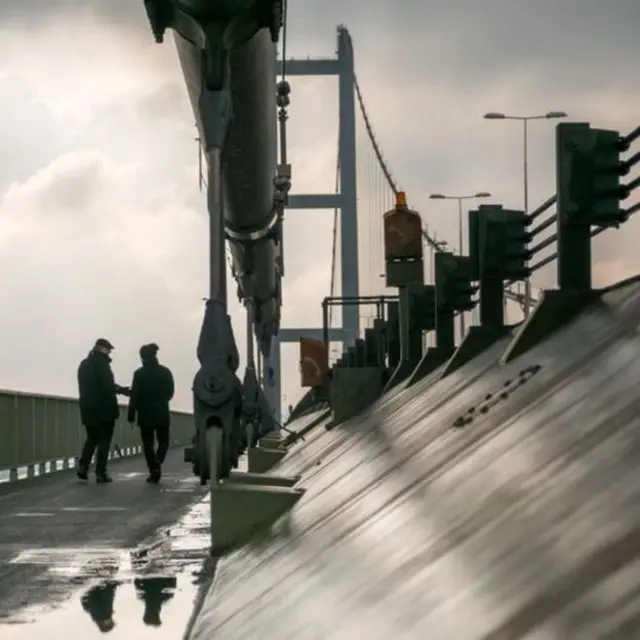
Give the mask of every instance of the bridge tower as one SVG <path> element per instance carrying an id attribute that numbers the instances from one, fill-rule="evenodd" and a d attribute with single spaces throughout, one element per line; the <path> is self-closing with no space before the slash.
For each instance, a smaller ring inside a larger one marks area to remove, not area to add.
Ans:
<path id="1" fill-rule="evenodd" d="M 338 152 L 339 174 L 339 192 L 334 194 L 289 194 L 287 209 L 316 209 L 339 210 L 341 239 L 341 296 L 359 296 L 357 197 L 355 75 L 354 70 L 354 51 L 351 37 L 344 25 L 337 29 L 337 56 L 333 58 L 309 59 L 287 59 L 286 64 L 286 76 L 337 76 L 339 91 Z M 322 340 L 322 328 L 282 327 L 274 341 L 268 365 L 273 371 L 273 387 L 266 392 L 278 421 L 281 421 L 281 343 L 297 342 L 302 336 Z M 343 342 L 345 347 L 359 335 L 359 315 L 357 306 L 345 306 L 342 311 L 342 327 L 330 330 L 329 337 L 330 342 Z M 277 62 L 276 73 L 281 71 L 281 62 Z M 295 188 L 295 166 L 292 181 Z"/>

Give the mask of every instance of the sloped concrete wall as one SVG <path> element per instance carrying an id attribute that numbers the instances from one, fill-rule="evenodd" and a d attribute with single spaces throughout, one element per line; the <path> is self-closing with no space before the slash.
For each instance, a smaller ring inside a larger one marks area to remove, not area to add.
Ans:
<path id="1" fill-rule="evenodd" d="M 336 367 L 333 372 L 333 376 L 330 388 L 330 401 L 335 422 L 340 423 L 360 413 L 379 398 L 383 390 L 383 369 L 379 367 Z"/>
<path id="2" fill-rule="evenodd" d="M 281 640 L 422 640 L 580 640 L 640 638 L 640 344 L 637 328 L 640 318 L 640 289 L 636 283 L 611 293 L 547 341 L 501 368 L 497 363 L 508 342 L 507 338 L 436 384 L 437 372 L 418 384 L 381 401 L 362 416 L 330 431 L 318 427 L 307 441 L 296 446 L 280 465 L 281 472 L 302 474 L 306 495 L 266 538 L 220 561 L 215 582 L 193 632 L 195 640 L 207 638 Z"/>

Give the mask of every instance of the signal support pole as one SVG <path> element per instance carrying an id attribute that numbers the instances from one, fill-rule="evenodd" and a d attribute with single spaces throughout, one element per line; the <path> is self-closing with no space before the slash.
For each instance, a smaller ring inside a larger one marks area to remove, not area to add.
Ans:
<path id="1" fill-rule="evenodd" d="M 560 291 L 586 292 L 591 290 L 592 286 L 591 259 L 592 261 L 591 232 L 590 225 L 576 221 L 570 221 L 570 209 L 572 205 L 567 196 L 571 190 L 564 187 L 565 176 L 572 176 L 575 169 L 575 162 L 572 162 L 573 155 L 567 153 L 568 149 L 575 146 L 574 136 L 579 137 L 587 125 L 580 123 L 564 123 L 557 126 L 556 134 L 557 207 L 557 281 Z"/>
<path id="2" fill-rule="evenodd" d="M 504 326 L 504 282 L 501 280 L 482 277 L 479 282 L 480 326 L 485 327 L 497 328 Z"/>

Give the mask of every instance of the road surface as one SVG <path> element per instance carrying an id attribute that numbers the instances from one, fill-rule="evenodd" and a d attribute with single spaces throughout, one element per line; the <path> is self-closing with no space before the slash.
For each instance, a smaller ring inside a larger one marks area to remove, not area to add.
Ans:
<path id="1" fill-rule="evenodd" d="M 70 637 L 102 637 L 101 627 L 106 627 L 112 638 L 127 637 L 179 638 L 187 625 L 200 584 L 206 579 L 203 563 L 209 543 L 207 494 L 182 461 L 182 451 L 173 451 L 168 455 L 163 479 L 158 486 L 145 483 L 146 470 L 141 456 L 111 462 L 110 471 L 115 483 L 108 485 L 79 482 L 73 472 L 60 472 L 0 487 L 0 636 L 4 640 L 28 640 L 64 634 Z"/>

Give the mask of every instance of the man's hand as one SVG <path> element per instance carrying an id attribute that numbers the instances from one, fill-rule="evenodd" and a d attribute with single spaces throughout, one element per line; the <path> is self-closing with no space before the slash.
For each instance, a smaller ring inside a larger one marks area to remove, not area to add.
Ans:
<path id="1" fill-rule="evenodd" d="M 128 387 L 124 387 L 117 385 L 116 388 L 116 392 L 117 394 L 129 397 L 131 396 L 131 389 Z"/>

